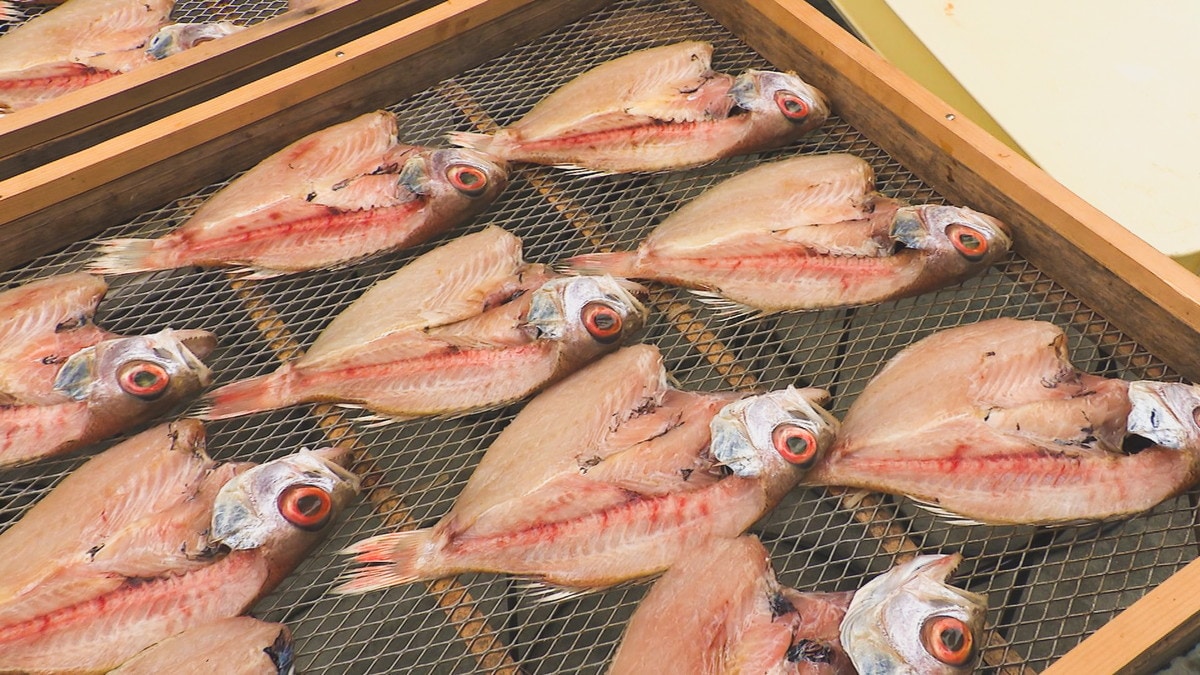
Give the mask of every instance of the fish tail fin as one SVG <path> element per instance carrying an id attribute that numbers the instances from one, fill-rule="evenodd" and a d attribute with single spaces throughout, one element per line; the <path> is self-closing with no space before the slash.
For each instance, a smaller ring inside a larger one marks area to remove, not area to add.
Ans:
<path id="1" fill-rule="evenodd" d="M 206 420 L 218 420 L 287 407 L 300 403 L 294 384 L 296 379 L 294 370 L 289 363 L 285 365 L 275 372 L 261 376 L 236 381 L 218 388 L 209 393 L 189 412 L 190 416 Z"/>
<path id="2" fill-rule="evenodd" d="M 643 272 L 639 264 L 636 251 L 622 252 L 596 253 L 582 255 L 569 258 L 561 264 L 563 270 L 572 273 L 595 274 L 609 274 L 613 276 L 630 278 L 641 276 Z"/>
<path id="3" fill-rule="evenodd" d="M 163 239 L 153 239 L 123 238 L 103 241 L 98 244 L 98 257 L 85 264 L 86 271 L 98 274 L 126 274 L 146 272 L 175 268 L 184 264 L 171 261 L 171 249 L 162 245 Z"/>
<path id="4" fill-rule="evenodd" d="M 437 558 L 436 544 L 433 527 L 376 536 L 357 542 L 341 552 L 353 556 L 353 562 L 363 566 L 347 571 L 344 575 L 345 581 L 333 589 L 334 594 L 357 594 L 442 576 L 447 572 L 440 569 L 428 569 L 428 561 Z"/>
<path id="5" fill-rule="evenodd" d="M 448 133 L 446 137 L 448 142 L 455 146 L 467 148 L 483 152 L 492 152 L 495 139 L 493 135 L 471 132 L 452 131 Z"/>

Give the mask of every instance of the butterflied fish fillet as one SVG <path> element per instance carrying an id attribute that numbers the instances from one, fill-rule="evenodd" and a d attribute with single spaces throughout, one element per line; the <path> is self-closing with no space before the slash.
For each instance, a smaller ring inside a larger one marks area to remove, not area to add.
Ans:
<path id="1" fill-rule="evenodd" d="M 86 274 L 67 274 L 34 281 L 0 293 L 0 404 L 44 404 L 65 402 L 69 396 L 53 387 L 59 368 L 68 357 L 80 350 L 117 336 L 96 326 L 93 320 L 97 307 L 108 288 L 101 278 Z"/>
<path id="2" fill-rule="evenodd" d="M 0 537 L 0 672 L 107 672 L 147 647 L 198 625 L 240 614 L 277 584 L 315 546 L 357 490 L 357 479 L 331 461 L 334 451 L 302 451 L 262 465 L 216 464 L 203 453 L 204 430 L 198 421 L 184 420 L 149 429 L 89 461 L 70 475 Z"/>
<path id="3" fill-rule="evenodd" d="M 491 227 L 459 238 L 420 257 L 368 291 L 329 324 L 304 356 L 268 375 L 230 383 L 211 392 L 197 414 L 208 419 L 219 419 L 310 402 L 339 402 L 359 405 L 397 420 L 426 415 L 451 415 L 499 406 L 519 400 L 600 355 L 616 349 L 623 337 L 640 329 L 646 310 L 630 292 L 640 287 L 608 277 L 558 277 L 542 266 L 522 262 L 520 240 L 500 228 Z"/>
<path id="4" fill-rule="evenodd" d="M 1009 250 L 1011 243 L 1003 225 L 992 217 L 964 208 L 932 205 L 906 206 L 875 191 L 873 171 L 865 161 L 847 154 L 796 157 L 759 166 L 718 184 L 665 219 L 635 251 L 584 255 L 566 261 L 574 270 L 662 281 L 698 290 L 732 313 L 768 313 L 859 305 L 915 295 L 951 285 L 982 273 Z"/>
<path id="5" fill-rule="evenodd" d="M 898 565 L 867 583 L 854 594 L 840 628 L 841 644 L 860 675 L 959 675 L 974 672 L 985 645 L 984 629 L 987 610 L 987 597 L 948 584 L 946 580 L 962 560 L 959 554 L 945 555 L 923 555 Z"/>
<path id="6" fill-rule="evenodd" d="M 610 173 L 668 170 L 701 165 L 725 157 L 782 147 L 822 125 L 831 111 L 823 94 L 793 74 L 752 70 L 736 77 L 711 71 L 712 44 L 699 42 L 685 42 L 630 53 L 585 72 L 544 99 L 523 118 L 493 135 L 457 132 L 450 135 L 451 142 L 513 161 L 522 161 Z"/>
<path id="7" fill-rule="evenodd" d="M 806 483 L 853 486 L 905 495 L 966 520 L 993 523 L 1047 524 L 1121 517 L 1144 511 L 1194 484 L 1200 476 L 1200 430 L 1192 413 L 1200 404 L 1200 390 L 1189 384 L 1112 380 L 1080 372 L 1069 362 L 1065 333 L 1051 323 L 1004 318 L 980 322 L 935 333 L 898 353 L 874 378 L 848 410 L 837 442 L 804 478 Z"/>
<path id="8" fill-rule="evenodd" d="M 508 183 L 504 166 L 477 152 L 461 149 L 436 149 L 397 143 L 395 115 L 380 110 L 311 134 L 267 158 L 214 195 L 180 228 L 159 239 L 116 239 L 100 243 L 101 256 L 88 265 L 91 272 L 122 274 L 197 265 L 235 267 L 254 278 L 343 265 L 425 241 L 486 208 Z"/>
<path id="9" fill-rule="evenodd" d="M 687 551 L 651 588 L 631 618 L 608 673 L 612 675 L 640 675 L 646 673 L 687 673 L 693 675 L 720 675 L 728 673 L 759 673 L 813 675 L 854 675 L 855 671 L 840 646 L 839 627 L 853 593 L 804 593 L 778 584 L 766 550 L 756 538 L 750 535 L 734 538 L 713 538 Z"/>
<path id="10" fill-rule="evenodd" d="M 151 335 L 109 338 L 74 352 L 57 366 L 53 390 L 62 397 L 59 401 L 40 404 L 15 404 L 0 407 L 0 467 L 23 464 L 47 457 L 76 450 L 134 428 L 163 414 L 199 393 L 210 381 L 210 372 L 202 360 L 215 348 L 216 337 L 207 331 L 167 329 Z"/>
<path id="11" fill-rule="evenodd" d="M 736 432 L 747 416 L 724 409 L 741 394 L 685 392 L 669 387 L 657 348 L 638 344 L 609 355 L 550 388 L 529 402 L 489 449 L 447 515 L 432 528 L 381 535 L 356 543 L 346 551 L 364 566 L 350 572 L 339 593 L 362 592 L 469 571 L 503 572 L 574 590 L 603 587 L 665 570 L 683 553 L 710 536 L 734 537 L 768 511 L 796 482 L 800 472 L 781 456 L 769 439 L 764 448 L 756 436 Z M 832 430 L 821 415 L 809 421 L 808 437 L 832 441 Z"/>
<path id="12" fill-rule="evenodd" d="M 174 0 L 71 0 L 14 28 L 0 37 L 0 114 L 27 107 L 136 68 L 153 61 L 144 49 L 156 32 L 168 23 Z"/>
<path id="13" fill-rule="evenodd" d="M 110 675 L 158 675 L 164 673 L 180 675 L 289 675 L 294 672 L 294 647 L 291 633 L 285 625 L 261 621 L 245 615 L 211 622 L 185 631 L 141 652 L 118 668 L 110 671 Z"/>

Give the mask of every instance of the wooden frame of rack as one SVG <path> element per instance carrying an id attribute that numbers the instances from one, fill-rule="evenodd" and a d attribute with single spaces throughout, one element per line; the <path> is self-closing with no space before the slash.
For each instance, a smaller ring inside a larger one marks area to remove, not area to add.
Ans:
<path id="1" fill-rule="evenodd" d="M 51 102 L 41 117 L 0 120 L 0 158 L 30 151 L 53 138 L 86 138 L 104 116 L 118 115 L 130 129 L 119 135 L 95 139 L 77 153 L 37 164 L 0 182 L 0 266 L 8 268 L 161 204 L 163 194 L 185 193 L 247 167 L 299 136 L 392 102 L 400 93 L 418 91 L 606 4 L 601 0 L 449 0 L 225 93 L 211 96 L 179 85 L 155 86 L 155 71 L 125 80 L 118 91 L 99 90 L 77 111 L 83 95 Z M 1200 279 L 1067 190 L 1034 165 L 973 124 L 801 0 L 697 0 L 697 4 L 781 69 L 794 69 L 829 95 L 841 116 L 950 200 L 996 215 L 1013 227 L 1018 252 L 1189 380 L 1200 381 L 1200 351 L 1191 346 L 1200 328 Z M 1129 608 L 1046 671 L 1051 673 L 1144 672 L 1189 644 L 1200 634 L 1200 563 L 1193 563 Z M 278 25 L 262 37 L 247 32 L 233 37 L 218 56 L 201 48 L 172 67 L 203 81 L 219 63 L 240 53 L 265 55 L 286 30 Z M 303 22 L 310 49 L 327 44 L 314 36 L 321 16 L 367 14 L 372 0 L 358 0 L 322 8 Z M 160 96 L 191 104 L 149 123 L 131 125 Z M 257 75 L 268 61 L 258 57 L 242 76 Z M 119 96 L 136 97 L 129 105 L 113 106 Z M 10 140 L 18 133 L 29 133 L 18 147 Z"/>

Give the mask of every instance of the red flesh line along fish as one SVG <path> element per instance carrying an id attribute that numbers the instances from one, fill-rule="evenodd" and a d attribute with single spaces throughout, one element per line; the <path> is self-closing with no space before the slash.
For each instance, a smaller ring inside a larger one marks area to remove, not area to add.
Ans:
<path id="1" fill-rule="evenodd" d="M 529 402 L 489 449 L 448 514 L 435 527 L 372 537 L 347 549 L 363 567 L 351 571 L 336 592 L 355 593 L 470 571 L 509 573 L 559 587 L 566 593 L 603 587 L 665 570 L 684 552 L 711 536 L 736 536 L 776 504 L 801 474 L 771 442 L 788 435 L 766 432 L 766 448 L 754 436 L 739 431 L 748 415 L 726 408 L 742 395 L 734 393 L 692 393 L 669 388 L 657 348 L 638 344 L 609 355 L 550 388 Z M 812 451 L 832 440 L 832 428 L 823 415 L 815 415 L 798 431 Z"/>
<path id="2" fill-rule="evenodd" d="M 686 552 L 650 589 L 631 618 L 607 674 L 612 675 L 639 675 L 645 673 L 687 673 L 691 675 L 718 675 L 728 673 L 771 673 L 781 675 L 854 675 L 855 671 L 840 644 L 839 626 L 854 593 L 809 593 L 785 587 L 777 583 L 767 552 L 758 539 L 750 535 L 734 538 L 713 538 Z"/>
<path id="3" fill-rule="evenodd" d="M 600 65 L 576 78 L 537 104 L 525 117 L 492 135 L 458 132 L 449 134 L 451 143 L 485 152 L 509 161 L 533 162 L 602 173 L 646 172 L 698 166 L 725 157 L 782 147 L 822 125 L 831 111 L 823 94 L 791 73 L 751 70 L 737 77 L 711 71 L 712 44 L 700 42 L 685 42 L 634 52 Z"/>
<path id="4" fill-rule="evenodd" d="M 203 452 L 204 427 L 196 420 L 183 420 L 150 429 L 93 458 L 66 478 L 0 537 L 0 672 L 107 672 L 164 638 L 215 620 L 238 615 L 277 584 L 319 542 L 357 490 L 357 479 L 332 461 L 334 451 L 299 452 L 262 465 L 216 463 Z"/>
<path id="5" fill-rule="evenodd" d="M 1012 243 L 1000 221 L 965 208 L 931 205 L 906 206 L 875 191 L 873 171 L 866 162 L 849 154 L 796 157 L 761 165 L 718 184 L 665 219 L 634 251 L 583 255 L 565 261 L 572 270 L 662 281 L 697 290 L 706 300 L 732 314 L 759 314 L 860 305 L 911 296 L 959 283 L 983 272 L 1008 251 Z"/>
<path id="6" fill-rule="evenodd" d="M 457 414 L 500 406 L 520 399 L 618 346 L 622 337 L 638 330 L 645 319 L 645 309 L 631 293 L 641 287 L 609 277 L 559 277 L 543 266 L 522 262 L 520 239 L 495 226 L 461 237 L 414 260 L 391 277 L 375 285 L 331 322 L 304 356 L 270 374 L 230 383 L 210 393 L 196 415 L 209 419 L 220 419 L 309 402 L 337 402 L 359 405 L 393 419 Z"/>
<path id="7" fill-rule="evenodd" d="M 1054 524 L 1122 517 L 1142 512 L 1190 487 L 1200 478 L 1200 429 L 1193 413 L 1200 405 L 1200 390 L 1188 384 L 1109 379 L 1080 372 L 1068 360 L 1066 335 L 1051 323 L 1004 318 L 943 330 L 912 345 L 893 357 L 855 400 L 844 419 L 838 441 L 804 478 L 807 484 L 852 486 L 902 495 L 969 522 L 1023 524 Z"/>
<path id="8" fill-rule="evenodd" d="M 480 212 L 496 198 L 507 184 L 506 167 L 485 155 L 466 149 L 436 149 L 398 143 L 395 115 L 380 110 L 308 135 L 264 160 L 211 197 L 178 229 L 158 239 L 116 239 L 100 243 L 100 256 L 89 264 L 89 271 L 107 274 L 124 274 L 198 265 L 232 267 L 252 279 L 308 270 L 342 266 L 389 251 L 421 243 Z"/>

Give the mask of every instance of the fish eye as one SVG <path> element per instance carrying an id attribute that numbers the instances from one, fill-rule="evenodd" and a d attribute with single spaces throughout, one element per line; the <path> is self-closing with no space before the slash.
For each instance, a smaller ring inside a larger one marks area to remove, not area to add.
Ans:
<path id="1" fill-rule="evenodd" d="M 277 506 L 280 514 L 290 523 L 301 529 L 310 531 L 319 529 L 329 521 L 333 507 L 331 495 L 321 487 L 310 485 L 291 485 L 284 489 L 277 500 Z"/>
<path id="2" fill-rule="evenodd" d="M 945 232 L 955 249 L 969 261 L 978 262 L 985 257 L 989 249 L 988 241 L 982 233 L 974 228 L 960 223 L 955 223 L 948 226 Z"/>
<path id="3" fill-rule="evenodd" d="M 928 652 L 940 662 L 953 666 L 961 666 L 966 664 L 972 659 L 974 651 L 973 636 L 969 627 L 963 620 L 952 616 L 936 615 L 926 620 L 921 629 L 921 641 Z"/>
<path id="4" fill-rule="evenodd" d="M 789 463 L 805 468 L 809 467 L 816 461 L 818 445 L 815 437 L 811 431 L 792 424 L 781 424 L 772 431 L 772 444 L 776 451 Z"/>
<path id="5" fill-rule="evenodd" d="M 784 116 L 791 120 L 797 121 L 801 121 L 808 117 L 811 111 L 809 103 L 796 94 L 786 91 L 780 91 L 775 94 L 775 101 L 778 107 Z"/>
<path id="6" fill-rule="evenodd" d="M 614 342 L 619 338 L 623 328 L 623 318 L 619 312 L 605 303 L 594 301 L 586 304 L 581 311 L 581 320 L 585 329 L 596 341 L 606 344 Z"/>
<path id="7" fill-rule="evenodd" d="M 150 361 L 132 361 L 121 366 L 117 374 L 117 384 L 125 392 L 136 397 L 149 400 L 159 397 L 169 385 L 170 377 L 166 369 L 160 364 Z"/>
<path id="8" fill-rule="evenodd" d="M 448 167 L 446 174 L 448 180 L 453 187 L 468 196 L 475 197 L 482 195 L 488 187 L 488 178 L 485 172 L 478 167 L 467 164 L 456 164 Z"/>

